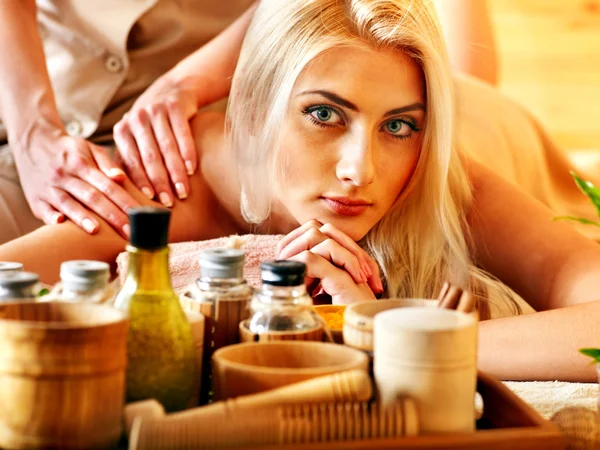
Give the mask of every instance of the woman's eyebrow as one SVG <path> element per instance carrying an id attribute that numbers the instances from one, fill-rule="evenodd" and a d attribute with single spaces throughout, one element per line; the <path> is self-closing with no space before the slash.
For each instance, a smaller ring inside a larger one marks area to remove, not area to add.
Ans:
<path id="1" fill-rule="evenodd" d="M 386 112 L 383 117 L 386 117 L 410 111 L 418 110 L 425 111 L 425 106 L 423 103 L 419 102 L 415 102 L 415 103 L 398 108 L 393 109 Z"/>
<path id="2" fill-rule="evenodd" d="M 349 101 L 329 91 L 323 90 L 306 90 L 297 95 L 319 94 L 335 103 L 339 105 L 347 108 L 354 111 L 359 111 L 358 107 Z"/>
<path id="3" fill-rule="evenodd" d="M 332 92 L 324 90 L 308 90 L 300 93 L 299 96 L 313 94 L 318 94 L 339 105 L 354 111 L 360 111 L 356 105 Z M 398 108 L 393 109 L 386 112 L 383 117 L 386 117 L 402 113 L 409 111 L 420 110 L 425 111 L 425 105 L 421 102 L 414 102 L 414 103 Z"/>

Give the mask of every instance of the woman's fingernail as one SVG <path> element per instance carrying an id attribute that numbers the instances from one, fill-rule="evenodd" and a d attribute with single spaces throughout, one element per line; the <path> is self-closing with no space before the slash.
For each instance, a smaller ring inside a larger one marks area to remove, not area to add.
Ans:
<path id="1" fill-rule="evenodd" d="M 115 179 L 118 178 L 122 179 L 125 177 L 125 173 L 120 169 L 116 168 L 111 168 L 108 173 L 108 174 L 111 179 Z"/>
<path id="2" fill-rule="evenodd" d="M 168 193 L 164 192 L 161 192 L 159 195 L 160 202 L 165 206 L 167 207 L 171 207 L 173 204 L 171 198 Z"/>
<path id="3" fill-rule="evenodd" d="M 179 199 L 186 199 L 188 195 L 187 191 L 184 184 L 181 182 L 179 182 L 175 184 L 175 188 Z"/>
<path id="4" fill-rule="evenodd" d="M 185 161 L 185 165 L 187 172 L 188 175 L 193 175 L 194 171 L 194 168 L 192 162 L 188 160 L 189 161 Z"/>
<path id="5" fill-rule="evenodd" d="M 51 219 L 52 223 L 57 224 L 62 223 L 64 220 L 64 215 L 60 213 L 53 213 L 51 217 Z"/>
<path id="6" fill-rule="evenodd" d="M 128 239 L 130 238 L 130 226 L 129 224 L 125 224 L 122 228 L 123 232 Z"/>
<path id="7" fill-rule="evenodd" d="M 367 282 L 369 277 L 364 269 L 361 269 L 361 282 L 363 283 Z"/>
<path id="8" fill-rule="evenodd" d="M 381 294 L 382 293 L 384 292 L 384 289 L 381 279 L 378 278 L 377 281 L 377 285 Z"/>
<path id="9" fill-rule="evenodd" d="M 145 186 L 141 188 L 141 190 L 145 196 L 149 198 L 149 199 L 153 199 L 154 195 L 152 190 L 148 187 Z"/>
<path id="10" fill-rule="evenodd" d="M 97 229 L 97 224 L 89 218 L 85 218 L 82 222 L 82 226 L 86 232 L 90 233 L 94 233 Z"/>

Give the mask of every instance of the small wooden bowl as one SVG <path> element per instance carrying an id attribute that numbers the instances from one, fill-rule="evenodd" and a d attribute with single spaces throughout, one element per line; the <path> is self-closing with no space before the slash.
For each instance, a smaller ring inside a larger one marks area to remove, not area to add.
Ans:
<path id="1" fill-rule="evenodd" d="M 347 305 L 317 305 L 312 308 L 325 322 L 329 331 L 330 332 L 335 343 L 342 344 L 344 343 L 343 336 L 343 327 L 344 313 Z M 339 314 L 340 320 L 339 326 L 331 326 L 331 320 L 329 323 L 326 319 L 338 316 Z"/>
<path id="2" fill-rule="evenodd" d="M 0 447 L 16 449 L 52 448 L 79 449 L 96 447 L 107 448 L 116 443 L 121 435 L 125 388 L 126 349 L 128 322 L 126 314 L 109 306 L 96 304 L 50 302 L 42 303 L 23 302 L 0 304 L 0 420 Z"/>
<path id="3" fill-rule="evenodd" d="M 219 400 L 256 393 L 325 375 L 355 369 L 368 370 L 369 359 L 363 352 L 335 344 L 310 341 L 271 341 L 260 343 L 244 343 L 225 347 L 214 353 L 212 361 L 214 399 Z"/>
<path id="4" fill-rule="evenodd" d="M 386 300 L 370 301 L 353 303 L 346 308 L 344 315 L 343 338 L 346 345 L 362 350 L 372 352 L 373 350 L 373 318 L 377 313 L 391 309 L 405 307 L 437 307 L 439 301 L 426 299 L 388 299 Z"/>

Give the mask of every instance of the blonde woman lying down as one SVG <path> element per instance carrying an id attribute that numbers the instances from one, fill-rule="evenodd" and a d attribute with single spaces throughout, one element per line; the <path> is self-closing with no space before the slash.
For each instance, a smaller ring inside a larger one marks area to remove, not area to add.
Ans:
<path id="1" fill-rule="evenodd" d="M 484 139 L 485 107 L 478 102 L 459 104 L 458 127 L 454 122 L 453 83 L 438 23 L 428 1 L 382 0 L 262 0 L 247 34 L 234 78 L 226 121 L 219 113 L 200 114 L 192 121 L 198 148 L 203 148 L 201 171 L 191 178 L 191 197 L 174 205 L 170 241 L 204 240 L 234 233 L 286 233 L 277 250 L 280 257 L 307 262 L 309 277 L 319 280 L 333 302 L 342 303 L 392 296 L 433 297 L 447 279 L 478 294 L 481 306 L 490 298 L 511 306 L 513 299 L 507 285 L 541 313 L 484 321 L 480 329 L 480 368 L 504 379 L 536 379 L 593 380 L 596 373 L 577 352 L 578 347 L 595 345 L 600 338 L 596 317 L 600 314 L 600 246 L 572 230 L 569 224 L 552 221 L 553 212 L 469 156 L 469 127 L 464 124 L 466 112 L 476 118 L 477 143 L 487 146 L 484 153 L 492 156 L 506 149 L 494 139 Z M 45 281 L 55 281 L 60 261 L 83 258 L 113 261 L 126 242 L 106 225 L 93 237 L 70 223 L 45 227 L 0 247 L 0 260 L 22 261 L 28 270 L 39 272 Z M 499 107 L 518 109 L 473 80 L 456 80 L 459 99 L 468 92 L 483 92 Z M 143 204 L 151 203 L 126 180 L 124 187 Z M 510 162 L 511 156 L 496 155 L 499 161 Z"/>

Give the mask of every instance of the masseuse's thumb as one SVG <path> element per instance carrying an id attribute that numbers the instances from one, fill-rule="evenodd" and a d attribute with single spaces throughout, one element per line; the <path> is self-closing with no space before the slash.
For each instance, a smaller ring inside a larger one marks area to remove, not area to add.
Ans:
<path id="1" fill-rule="evenodd" d="M 124 172 L 117 163 L 112 160 L 108 155 L 105 149 L 102 148 L 93 144 L 90 144 L 91 151 L 98 166 L 101 171 L 108 177 L 112 180 L 116 182 L 121 183 L 125 180 L 126 176 Z"/>

